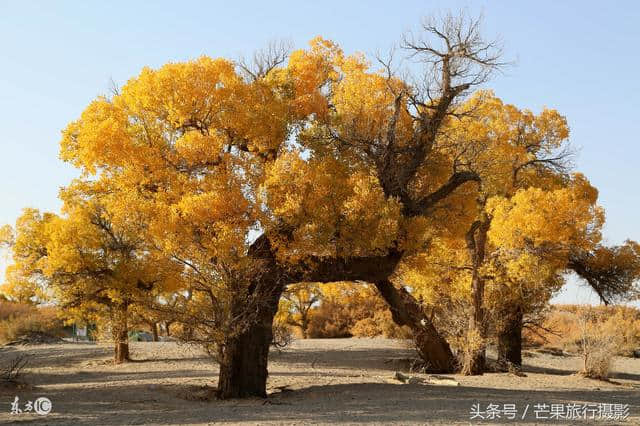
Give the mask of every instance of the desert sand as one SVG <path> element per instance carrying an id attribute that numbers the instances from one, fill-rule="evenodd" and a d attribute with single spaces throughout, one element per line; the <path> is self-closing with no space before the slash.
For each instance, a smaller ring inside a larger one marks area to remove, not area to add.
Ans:
<path id="1" fill-rule="evenodd" d="M 170 342 L 142 342 L 130 344 L 134 362 L 115 366 L 111 361 L 112 348 L 106 344 L 74 343 L 0 348 L 0 364 L 22 353 L 30 354 L 31 362 L 23 378 L 30 386 L 19 389 L 0 389 L 0 423 L 116 425 L 121 424 L 295 424 L 492 424 L 504 422 L 515 424 L 640 424 L 640 359 L 616 358 L 611 382 L 587 379 L 574 374 L 580 368 L 581 358 L 573 356 L 557 356 L 526 350 L 525 355 L 524 378 L 508 373 L 490 373 L 474 377 L 445 375 L 458 382 L 459 386 L 420 383 L 404 384 L 393 378 L 395 371 L 404 369 L 405 374 L 424 379 L 430 376 L 406 372 L 404 359 L 416 356 L 406 342 L 386 339 L 298 339 L 283 351 L 272 350 L 267 399 L 220 401 L 210 398 L 211 390 L 216 384 L 217 366 L 199 348 Z M 629 417 L 624 421 L 607 420 L 579 421 L 537 420 L 533 412 L 534 404 L 629 404 Z M 472 404 L 479 404 L 484 412 L 488 404 L 515 404 L 518 414 L 517 420 L 472 418 Z M 45 416 L 29 413 L 11 414 L 11 404 L 18 395 L 21 405 L 44 395 L 52 401 L 52 412 Z M 528 405 L 524 420 L 520 417 Z"/>

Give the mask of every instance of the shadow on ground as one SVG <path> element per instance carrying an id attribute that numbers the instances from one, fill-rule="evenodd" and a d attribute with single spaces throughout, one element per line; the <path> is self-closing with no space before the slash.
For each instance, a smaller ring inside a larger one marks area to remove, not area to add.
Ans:
<path id="1" fill-rule="evenodd" d="M 405 385 L 376 382 L 376 378 L 366 377 L 372 383 L 314 384 L 312 376 L 324 374 L 334 377 L 369 369 L 392 370 L 393 366 L 384 362 L 390 358 L 412 357 L 413 353 L 410 349 L 387 348 L 351 349 L 346 353 L 347 341 L 333 349 L 300 347 L 273 354 L 271 378 L 285 383 L 298 375 L 301 385 L 292 391 L 274 393 L 266 400 L 199 401 L 188 397 L 195 387 L 215 383 L 216 367 L 204 356 L 171 357 L 154 352 L 153 345 L 147 353 L 148 362 L 136 362 L 137 370 L 104 365 L 93 366 L 86 364 L 110 356 L 110 348 L 102 346 L 75 347 L 71 354 L 64 345 L 44 348 L 35 347 L 0 351 L 0 359 L 16 355 L 20 351 L 32 353 L 35 364 L 43 367 L 31 376 L 35 388 L 20 391 L 21 402 L 45 396 L 52 401 L 53 411 L 49 416 L 26 415 L 11 416 L 7 413 L 16 394 L 0 392 L 0 422 L 28 422 L 36 424 L 114 425 L 123 424 L 197 424 L 246 422 L 255 424 L 276 423 L 345 423 L 422 424 L 426 423 L 469 424 L 472 406 L 477 403 L 483 408 L 490 404 L 516 404 L 519 415 L 529 406 L 525 421 L 534 423 L 533 408 L 535 404 L 594 404 L 607 403 L 628 404 L 631 416 L 640 417 L 640 390 L 624 388 L 599 391 L 582 389 L 548 390 L 497 389 L 482 385 L 464 386 Z M 527 365 L 524 371 L 569 376 L 573 371 Z M 618 378 L 640 379 L 638 374 L 618 374 Z M 77 363 L 85 367 L 71 373 L 69 363 Z M 515 421 L 503 418 L 491 420 L 491 423 Z M 169 367 L 162 370 L 157 368 L 168 363 Z M 295 365 L 306 366 L 302 369 L 291 368 Z"/>
<path id="2" fill-rule="evenodd" d="M 247 422 L 264 423 L 268 422 L 327 423 L 343 422 L 356 423 L 378 422 L 383 423 L 423 423 L 428 422 L 469 423 L 472 404 L 516 404 L 520 414 L 528 404 L 530 413 L 524 420 L 534 422 L 533 405 L 540 403 L 550 404 L 587 403 L 611 403 L 628 404 L 632 415 L 640 414 L 640 393 L 619 392 L 551 391 L 520 391 L 473 387 L 441 387 L 435 386 L 379 384 L 372 383 L 313 386 L 296 391 L 273 395 L 266 400 L 256 399 L 229 401 L 189 401 L 176 397 L 181 387 L 127 385 L 111 386 L 109 392 L 91 392 L 78 388 L 68 388 L 63 391 L 50 390 L 44 394 L 36 393 L 23 395 L 24 400 L 46 395 L 53 403 L 54 411 L 50 416 L 31 419 L 36 423 L 57 424 L 165 424 L 182 424 L 222 422 Z M 493 422 L 514 422 L 507 419 L 494 419 Z"/>

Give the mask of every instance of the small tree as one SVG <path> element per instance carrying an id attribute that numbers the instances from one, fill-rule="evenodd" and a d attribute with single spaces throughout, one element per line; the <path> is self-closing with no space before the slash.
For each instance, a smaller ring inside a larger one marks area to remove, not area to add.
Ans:
<path id="1" fill-rule="evenodd" d="M 312 308 L 321 300 L 321 294 L 317 283 L 298 283 L 288 286 L 285 290 L 280 301 L 279 312 L 276 321 L 280 321 L 291 326 L 298 327 L 301 331 L 302 338 L 306 339 L 308 336 L 308 328 L 311 320 L 312 312 Z"/>
<path id="2" fill-rule="evenodd" d="M 47 294 L 49 299 L 58 303 L 67 319 L 91 319 L 108 326 L 114 340 L 114 361 L 120 363 L 129 360 L 128 336 L 131 310 L 137 303 L 142 303 L 158 292 L 174 284 L 180 270 L 177 264 L 151 250 L 140 237 L 140 228 L 143 223 L 132 213 L 122 214 L 121 210 L 113 208 L 122 201 L 118 196 L 91 182 L 77 182 L 62 191 L 64 206 L 60 216 L 49 213 L 41 214 L 36 210 L 27 209 L 17 221 L 15 243 L 12 248 L 15 262 L 8 272 L 10 289 L 8 294 Z"/>

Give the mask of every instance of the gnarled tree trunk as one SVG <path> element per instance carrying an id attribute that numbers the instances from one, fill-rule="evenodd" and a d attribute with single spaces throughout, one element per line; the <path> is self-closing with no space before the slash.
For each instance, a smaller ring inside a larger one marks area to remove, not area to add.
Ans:
<path id="1" fill-rule="evenodd" d="M 247 323 L 238 334 L 229 336 L 225 344 L 220 347 L 218 355 L 220 367 L 217 394 L 218 398 L 223 399 L 249 397 L 266 397 L 266 384 L 268 373 L 267 369 L 269 349 L 273 339 L 273 333 L 272 329 L 274 316 L 277 312 L 280 298 L 284 289 L 283 273 L 278 266 L 271 251 L 270 245 L 266 239 L 258 240 L 251 248 L 249 253 L 259 264 L 259 273 L 254 277 L 245 300 L 239 300 L 233 310 L 241 316 L 246 315 Z"/>
<path id="2" fill-rule="evenodd" d="M 312 267 L 299 271 L 281 269 L 276 260 L 267 236 L 263 235 L 254 242 L 249 251 L 250 256 L 262 262 L 262 274 L 248 293 L 252 302 L 261 301 L 255 305 L 256 319 L 238 335 L 231 337 L 219 350 L 220 371 L 217 396 L 222 399 L 252 396 L 266 397 L 267 366 L 269 349 L 273 337 L 272 328 L 273 319 L 277 311 L 279 299 L 286 284 L 305 281 L 311 282 L 362 281 L 374 283 L 382 296 L 390 307 L 394 320 L 400 325 L 407 325 L 413 330 L 419 354 L 428 364 L 431 371 L 444 372 L 452 372 L 455 365 L 455 358 L 448 344 L 437 331 L 432 322 L 425 314 L 419 302 L 403 288 L 398 289 L 388 280 L 402 256 L 400 252 L 392 252 L 385 256 L 354 258 L 314 259 Z"/>
<path id="3" fill-rule="evenodd" d="M 522 364 L 522 339 L 523 317 L 522 309 L 518 305 L 505 319 L 505 323 L 498 336 L 498 364 L 506 369 L 510 364 L 519 368 Z"/>
<path id="4" fill-rule="evenodd" d="M 419 355 L 425 362 L 429 370 L 435 372 L 452 372 L 455 366 L 455 358 L 446 340 L 438 333 L 431 320 L 427 317 L 418 301 L 404 288 L 397 288 L 388 280 L 383 280 L 375 283 L 378 290 L 389 306 L 394 320 L 399 325 L 405 325 L 411 328 L 414 334 L 414 339 Z"/>
<path id="5" fill-rule="evenodd" d="M 266 397 L 266 384 L 268 373 L 267 368 L 269 348 L 273 338 L 272 329 L 272 322 L 276 311 L 265 309 L 260 314 L 258 321 L 250 325 L 245 331 L 234 337 L 230 337 L 227 343 L 220 348 L 219 355 L 220 370 L 219 374 L 217 396 L 221 399 L 238 398 L 254 396 L 259 397 Z"/>
<path id="6" fill-rule="evenodd" d="M 483 373 L 486 367 L 486 347 L 485 343 L 486 335 L 486 325 L 484 307 L 484 296 L 485 284 L 484 279 L 481 275 L 480 268 L 485 260 L 485 251 L 487 234 L 490 222 L 488 217 L 483 217 L 483 219 L 474 222 L 466 235 L 467 245 L 472 262 L 472 274 L 471 289 L 472 297 L 471 314 L 469 319 L 468 338 L 468 346 L 465 351 L 465 358 L 463 362 L 462 373 L 466 375 L 478 375 Z"/>

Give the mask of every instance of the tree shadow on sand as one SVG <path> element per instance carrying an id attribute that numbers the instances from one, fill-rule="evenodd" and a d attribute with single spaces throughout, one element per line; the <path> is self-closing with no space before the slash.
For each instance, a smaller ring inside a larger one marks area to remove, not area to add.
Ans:
<path id="1" fill-rule="evenodd" d="M 527 405 L 532 412 L 524 420 L 535 423 L 532 411 L 535 404 L 567 404 L 571 403 L 590 404 L 611 403 L 628 404 L 630 415 L 637 418 L 640 413 L 640 392 L 624 391 L 591 392 L 580 390 L 545 391 L 516 390 L 473 387 L 449 387 L 422 385 L 398 385 L 379 383 L 312 386 L 293 391 L 274 394 L 267 399 L 253 399 L 222 401 L 214 400 L 207 401 L 182 399 L 179 394 L 190 388 L 183 386 L 126 384 L 88 390 L 77 387 L 49 389 L 45 394 L 23 395 L 25 399 L 46 396 L 53 402 L 54 412 L 45 418 L 34 418 L 35 423 L 113 424 L 130 423 L 175 424 L 226 422 L 290 422 L 303 423 L 308 422 L 333 423 L 338 422 L 361 423 L 371 422 L 407 424 L 432 422 L 445 423 L 469 423 L 473 404 L 485 407 L 489 404 L 515 404 L 521 414 Z M 514 422 L 507 419 L 493 419 L 491 423 Z M 10 403 L 5 397 L 0 397 L 0 404 Z"/>

